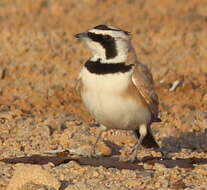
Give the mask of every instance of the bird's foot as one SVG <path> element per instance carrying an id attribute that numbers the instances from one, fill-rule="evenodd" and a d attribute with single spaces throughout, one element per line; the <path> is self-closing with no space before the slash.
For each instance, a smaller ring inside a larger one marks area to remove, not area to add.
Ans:
<path id="1" fill-rule="evenodd" d="M 100 139 L 102 135 L 102 134 L 106 129 L 106 127 L 102 125 L 100 127 L 101 130 L 98 135 L 94 144 L 93 145 L 92 149 L 90 153 L 90 157 L 97 157 L 100 155 L 96 154 L 96 146 L 98 143 L 98 142 Z"/>
<path id="2" fill-rule="evenodd" d="M 138 141 L 134 147 L 130 156 L 129 161 L 132 163 L 137 161 L 140 162 L 142 161 L 142 158 L 138 158 L 137 156 L 138 150 L 142 150 L 143 148 L 139 141 Z"/>

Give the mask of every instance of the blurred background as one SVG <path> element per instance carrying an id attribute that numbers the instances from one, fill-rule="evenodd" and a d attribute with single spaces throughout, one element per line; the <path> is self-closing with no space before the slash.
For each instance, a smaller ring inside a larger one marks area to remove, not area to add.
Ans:
<path id="1" fill-rule="evenodd" d="M 207 96 L 206 92 L 207 80 L 206 76 L 207 70 L 207 2 L 204 0 L 175 0 L 168 1 L 162 0 L 125 0 L 127 1 L 105 0 L 101 1 L 95 0 L 63 0 L 59 1 L 55 0 L 37 0 L 33 1 L 15 0 L 1 0 L 0 5 L 0 95 L 1 106 L 14 106 L 20 110 L 29 111 L 44 111 L 48 109 L 53 109 L 73 111 L 85 119 L 89 118 L 79 103 L 79 99 L 74 93 L 73 88 L 76 78 L 81 66 L 88 58 L 90 54 L 82 44 L 77 42 L 72 35 L 85 31 L 99 24 L 111 24 L 131 32 L 133 39 L 133 43 L 141 61 L 149 66 L 153 73 L 161 103 L 161 109 L 167 109 L 168 106 L 172 114 L 177 114 L 176 118 L 181 117 L 183 114 L 196 109 L 203 110 L 207 109 Z M 170 93 L 168 90 L 176 80 L 180 80 L 180 87 L 176 90 Z"/>

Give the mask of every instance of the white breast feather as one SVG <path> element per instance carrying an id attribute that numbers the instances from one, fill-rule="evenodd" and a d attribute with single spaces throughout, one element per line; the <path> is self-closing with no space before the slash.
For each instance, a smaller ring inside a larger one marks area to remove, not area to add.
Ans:
<path id="1" fill-rule="evenodd" d="M 148 109 L 141 104 L 141 101 L 139 104 L 136 100 L 128 98 L 129 99 L 124 99 L 120 94 L 127 88 L 131 78 L 132 71 L 125 73 L 108 74 L 102 75 L 98 75 L 91 73 L 84 67 L 81 72 L 81 77 L 85 90 L 82 94 L 82 98 L 84 103 L 89 110 L 92 116 L 100 123 L 104 125 L 109 128 L 113 128 L 126 129 L 134 127 L 135 128 L 141 123 L 147 123 L 150 121 L 151 115 Z"/>

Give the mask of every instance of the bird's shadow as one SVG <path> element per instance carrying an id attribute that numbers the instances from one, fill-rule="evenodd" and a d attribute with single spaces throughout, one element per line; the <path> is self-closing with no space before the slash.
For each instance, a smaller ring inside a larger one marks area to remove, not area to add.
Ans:
<path id="1" fill-rule="evenodd" d="M 184 132 L 180 134 L 181 135 L 177 137 L 175 136 L 170 136 L 162 139 L 162 145 L 160 149 L 156 149 L 155 151 L 161 151 L 166 152 L 170 157 L 170 153 L 178 153 L 183 151 L 184 150 L 188 150 L 192 152 L 203 153 L 201 152 L 207 153 L 207 129 L 200 133 L 195 134 L 195 132 Z M 120 155 L 120 151 L 122 147 L 121 147 L 114 143 L 110 141 L 104 141 L 104 142 L 107 146 L 111 148 L 112 152 L 112 155 Z"/>
<path id="2" fill-rule="evenodd" d="M 162 139 L 162 149 L 170 153 L 178 153 L 182 151 L 184 149 L 191 150 L 189 151 L 201 153 L 202 152 L 207 152 L 207 129 L 202 133 L 195 134 L 194 132 L 188 132 L 180 133 L 182 134 L 178 137 L 172 136 Z"/>

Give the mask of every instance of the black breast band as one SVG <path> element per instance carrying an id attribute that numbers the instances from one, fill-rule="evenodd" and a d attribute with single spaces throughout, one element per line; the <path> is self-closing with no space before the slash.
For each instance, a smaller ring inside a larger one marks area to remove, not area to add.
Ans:
<path id="1" fill-rule="evenodd" d="M 85 63 L 85 67 L 88 68 L 86 69 L 92 73 L 99 74 L 106 74 L 119 73 L 123 73 L 127 72 L 132 68 L 133 64 L 127 65 L 123 62 L 119 63 L 101 63 L 100 60 L 95 61 L 91 61 L 89 60 Z"/>

